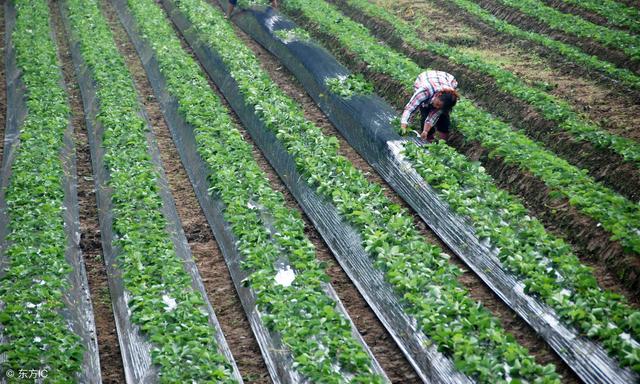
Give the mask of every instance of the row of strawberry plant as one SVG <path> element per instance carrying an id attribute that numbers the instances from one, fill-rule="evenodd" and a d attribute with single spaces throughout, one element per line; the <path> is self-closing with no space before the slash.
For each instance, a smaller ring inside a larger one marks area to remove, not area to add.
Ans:
<path id="1" fill-rule="evenodd" d="M 640 76 L 632 71 L 624 68 L 620 68 L 610 62 L 604 61 L 593 55 L 587 54 L 575 46 L 553 39 L 546 35 L 532 31 L 526 31 L 508 22 L 497 17 L 471 0 L 451 0 L 451 3 L 460 9 L 476 17 L 484 23 L 501 33 L 538 44 L 563 57 L 569 62 L 595 70 L 633 89 L 640 90 Z"/>
<path id="2" fill-rule="evenodd" d="M 244 139 L 217 95 L 210 89 L 206 76 L 195 61 L 186 53 L 159 5 L 152 0 L 129 0 L 128 4 L 140 33 L 151 47 L 170 94 L 177 99 L 181 115 L 193 127 L 198 153 L 210 169 L 209 187 L 224 203 L 224 217 L 238 240 L 237 245 L 239 252 L 245 256 L 241 266 L 249 273 L 246 282 L 256 295 L 256 305 L 263 314 L 262 318 L 271 330 L 278 332 L 284 345 L 291 351 L 296 369 L 313 382 L 346 382 L 344 373 L 349 372 L 355 382 L 380 383 L 384 379 L 374 372 L 371 358 L 351 333 L 351 323 L 342 313 L 336 310 L 335 303 L 324 291 L 324 284 L 329 281 L 322 263 L 317 262 L 314 246 L 304 234 L 304 223 L 297 211 L 287 208 L 282 194 L 273 190 L 266 176 L 252 156 L 252 148 Z M 284 261 L 295 270 L 295 281 L 289 286 L 275 283 L 278 267 Z M 264 221 L 265 212 L 272 218 L 275 235 L 271 234 Z"/>
<path id="3" fill-rule="evenodd" d="M 469 217 L 476 232 L 482 238 L 489 238 L 492 244 L 500 249 L 499 257 L 504 266 L 523 281 L 528 292 L 538 295 L 563 318 L 586 334 L 600 341 L 624 365 L 640 370 L 640 346 L 628 337 L 640 339 L 640 312 L 635 311 L 618 295 L 601 290 L 589 268 L 584 267 L 572 253 L 571 248 L 560 239 L 550 235 L 538 221 L 529 217 L 523 204 L 516 198 L 497 188 L 490 176 L 444 143 L 431 145 L 428 153 L 414 144 L 407 145 L 405 154 L 416 170 L 437 190 L 439 195 L 459 214 Z M 402 67 L 401 62 L 392 59 L 400 56 L 381 45 L 359 25 L 344 17 L 331 5 L 319 2 L 294 4 L 293 0 L 284 4 L 285 9 L 303 12 L 307 18 L 315 21 L 321 30 L 334 36 L 350 36 L 346 40 L 357 42 L 357 47 L 365 53 L 375 49 L 377 54 L 385 58 L 385 73 L 398 77 L 406 75 L 402 71 L 408 69 L 414 74 L 420 69 L 416 66 Z M 349 49 L 355 52 L 354 47 L 349 44 Z"/>
<path id="4" fill-rule="evenodd" d="M 601 43 L 606 46 L 624 52 L 627 56 L 633 60 L 640 60 L 640 36 L 631 35 L 625 32 L 612 29 L 592 23 L 572 14 L 566 14 L 546 5 L 541 0 L 497 0 L 501 3 L 515 9 L 544 23 L 553 28 L 578 37 L 596 41 Z"/>
<path id="5" fill-rule="evenodd" d="M 565 3 L 579 7 L 591 12 L 593 12 L 603 17 L 613 24 L 618 26 L 625 27 L 634 32 L 640 32 L 640 9 L 612 0 L 561 0 Z"/>
<path id="6" fill-rule="evenodd" d="M 419 51 L 424 51 L 448 58 L 451 62 L 462 65 L 472 70 L 486 75 L 494 80 L 501 91 L 516 97 L 532 106 L 546 119 L 558 123 L 557 128 L 571 133 L 578 141 L 588 141 L 598 147 L 607 148 L 621 155 L 624 159 L 640 166 L 640 144 L 633 140 L 615 135 L 601 129 L 594 123 L 586 119 L 574 111 L 568 103 L 544 91 L 528 85 L 513 73 L 483 59 L 480 55 L 468 53 L 446 44 L 433 41 L 426 41 L 419 36 L 416 28 L 400 18 L 393 15 L 383 8 L 365 0 L 345 0 L 348 4 L 360 10 L 367 15 L 389 23 L 396 31 L 398 36 L 403 42 Z"/>
<path id="7" fill-rule="evenodd" d="M 212 381 L 229 383 L 234 382 L 231 365 L 218 350 L 214 330 L 210 325 L 202 294 L 192 288 L 192 278 L 184 268 L 184 261 L 177 254 L 167 229 L 168 223 L 162 211 L 163 202 L 159 192 L 158 180 L 160 176 L 151 159 L 147 142 L 148 124 L 140 113 L 141 108 L 132 78 L 116 46 L 114 38 L 95 0 L 66 0 L 66 8 L 73 38 L 78 42 L 79 50 L 94 82 L 99 109 L 97 120 L 103 127 L 104 166 L 108 170 L 115 238 L 114 247 L 120 250 L 116 262 L 122 273 L 124 287 L 129 295 L 128 306 L 133 324 L 137 324 L 153 345 L 152 362 L 158 366 L 160 381 L 166 383 Z"/>
<path id="8" fill-rule="evenodd" d="M 388 281 L 402 298 L 408 313 L 417 319 L 420 327 L 442 351 L 452 356 L 459 369 L 483 382 L 510 377 L 528 381 L 555 382 L 559 379 L 552 366 L 542 367 L 500 327 L 498 321 L 479 305 L 468 298 L 466 291 L 459 286 L 456 280 L 461 271 L 448 262 L 448 256 L 437 247 L 425 242 L 405 210 L 389 201 L 380 186 L 373 184 L 345 158 L 338 154 L 338 143 L 335 138 L 325 136 L 318 127 L 306 120 L 300 107 L 272 82 L 253 53 L 235 36 L 233 28 L 224 19 L 222 13 L 201 0 L 182 0 L 174 4 L 191 23 L 199 39 L 210 47 L 219 55 L 238 86 L 245 102 L 275 135 L 295 161 L 306 182 L 332 203 L 348 223 L 361 234 L 363 245 L 375 261 L 376 266 L 384 271 Z"/>
<path id="9" fill-rule="evenodd" d="M 17 12 L 15 27 L 10 38 L 14 44 L 17 66 L 22 73 L 21 79 L 25 86 L 27 114 L 19 132 L 19 141 L 6 194 L 8 223 L 7 248 L 2 250 L 8 260 L 8 267 L 0 280 L 0 297 L 3 303 L 0 318 L 3 336 L 8 337 L 8 343 L 0 345 L 0 354 L 7 353 L 0 366 L 10 380 L 9 371 L 47 369 L 49 380 L 57 382 L 74 381 L 81 368 L 84 350 L 80 337 L 73 332 L 61 312 L 65 310 L 62 293 L 70 289 L 69 279 L 72 269 L 65 257 L 67 238 L 64 227 L 65 193 L 63 188 L 64 170 L 61 157 L 65 132 L 68 126 L 70 111 L 65 90 L 61 86 L 62 76 L 50 25 L 48 3 L 43 0 L 34 1 L 16 0 L 15 7 Z"/>
<path id="10" fill-rule="evenodd" d="M 408 144 L 405 148 L 405 154 L 418 172 L 457 213 L 469 218 L 479 238 L 488 238 L 492 245 L 499 249 L 499 259 L 506 268 L 523 281 L 526 291 L 538 296 L 564 319 L 586 335 L 602 342 L 606 349 L 620 361 L 621 365 L 640 372 L 640 346 L 637 342 L 640 338 L 640 312 L 629 306 L 623 297 L 600 288 L 590 268 L 583 266 L 563 240 L 548 233 L 540 222 L 532 217 L 519 199 L 496 187 L 494 180 L 477 164 L 471 162 L 442 141 L 429 146 L 428 152 L 414 144 Z"/>
<path id="11" fill-rule="evenodd" d="M 514 163 L 543 180 L 547 186 L 567 197 L 572 205 L 579 209 L 586 215 L 594 218 L 630 251 L 640 254 L 640 207 L 596 182 L 587 175 L 586 171 L 578 169 L 543 148 L 538 144 L 517 131 L 513 131 L 509 125 L 492 117 L 489 113 L 481 110 L 470 101 L 462 97 L 457 106 L 454 114 L 457 128 L 470 140 L 478 141 L 508 163 Z M 404 85 L 404 92 L 412 93 L 415 79 L 422 69 L 409 59 L 376 40 L 363 25 L 354 22 L 340 13 L 334 6 L 322 1 L 307 3 L 296 0 L 290 0 L 283 4 L 283 9 L 293 13 L 297 12 L 305 15 L 307 20 L 311 20 L 352 52 L 372 70 L 389 76 Z"/>

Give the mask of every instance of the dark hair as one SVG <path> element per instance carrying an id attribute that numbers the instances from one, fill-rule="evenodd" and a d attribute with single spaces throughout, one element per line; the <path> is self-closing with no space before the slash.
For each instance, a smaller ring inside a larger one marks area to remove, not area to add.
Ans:
<path id="1" fill-rule="evenodd" d="M 453 91 L 443 91 L 440 96 L 439 98 L 440 100 L 443 104 L 442 109 L 444 112 L 448 112 L 456 105 L 458 97 L 457 92 Z"/>

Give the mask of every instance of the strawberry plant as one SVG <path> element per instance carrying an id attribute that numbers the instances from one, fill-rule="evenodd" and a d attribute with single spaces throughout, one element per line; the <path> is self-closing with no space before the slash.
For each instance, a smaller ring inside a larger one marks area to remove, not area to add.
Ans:
<path id="1" fill-rule="evenodd" d="M 524 14 L 532 17 L 548 25 L 552 28 L 573 35 L 583 38 L 597 41 L 608 47 L 615 49 L 620 50 L 633 60 L 640 60 L 640 36 L 632 35 L 622 31 L 612 29 L 592 23 L 577 16 L 565 13 L 546 5 L 541 0 L 499 0 L 502 4 L 516 9 Z"/>
<path id="2" fill-rule="evenodd" d="M 234 34 L 233 28 L 225 21 L 221 12 L 201 0 L 181 0 L 173 3 L 181 14 L 189 21 L 200 42 L 208 45 L 223 61 L 230 77 L 234 79 L 245 102 L 274 134 L 294 160 L 306 183 L 335 206 L 345 220 L 361 234 L 362 244 L 402 299 L 408 313 L 416 319 L 420 327 L 442 351 L 453 358 L 457 368 L 483 382 L 515 380 L 544 382 L 560 382 L 553 366 L 541 366 L 501 328 L 498 321 L 480 305 L 472 301 L 456 280 L 461 271 L 450 263 L 441 249 L 424 241 L 407 212 L 387 199 L 379 185 L 373 184 L 345 158 L 339 155 L 337 139 L 323 135 L 319 128 L 305 119 L 302 109 L 271 81 L 269 77 L 260 67 L 258 59 Z"/>
<path id="3" fill-rule="evenodd" d="M 443 142 L 429 146 L 429 153 L 411 143 L 406 146 L 405 154 L 416 170 L 429 182 L 457 213 L 469 217 L 478 236 L 489 240 L 500 249 L 500 258 L 505 268 L 521 278 L 528 291 L 539 296 L 563 318 L 587 335 L 600 341 L 623 365 L 638 369 L 637 353 L 638 345 L 631 337 L 637 339 L 640 335 L 639 312 L 633 310 L 620 296 L 601 290 L 590 270 L 580 264 L 568 245 L 548 233 L 538 221 L 528 216 L 527 211 L 519 200 L 496 187 L 492 179 L 476 164 L 472 163 Z M 362 26 L 344 17 L 332 6 L 323 2 L 308 3 L 291 0 L 284 5 L 285 9 L 304 13 L 310 19 L 325 33 L 331 34 L 370 66 L 404 83 L 407 90 L 411 90 L 414 78 L 421 70 L 418 66 L 375 40 Z M 469 101 L 462 99 L 456 109 L 458 126 L 466 134 L 474 129 L 480 130 L 476 137 L 499 127 L 489 115 L 474 108 Z M 637 217 L 638 208 L 628 202 L 630 217 Z M 517 138 L 516 133 L 505 127 L 504 133 L 510 133 Z M 523 150 L 514 153 L 511 157 L 524 154 Z M 583 172 L 577 172 L 578 176 L 586 177 Z M 501 142 L 496 140 L 494 145 L 498 146 Z M 577 196 L 569 194 L 573 200 Z M 558 161 L 554 164 L 566 164 Z"/>
<path id="4" fill-rule="evenodd" d="M 152 0 L 130 0 L 128 4 L 141 35 L 154 52 L 160 71 L 166 82 L 168 90 L 177 100 L 180 113 L 193 128 L 198 152 L 211 171 L 209 178 L 210 191 L 224 203 L 224 217 L 238 240 L 237 247 L 243 257 L 242 268 L 249 273 L 245 283 L 254 291 L 257 306 L 268 328 L 278 333 L 283 343 L 291 352 L 295 368 L 313 382 L 338 383 L 349 382 L 382 383 L 382 378 L 373 372 L 371 359 L 351 333 L 351 325 L 348 319 L 336 309 L 335 303 L 324 291 L 329 278 L 324 271 L 324 265 L 316 260 L 314 246 L 304 234 L 304 224 L 298 212 L 286 207 L 283 196 L 271 188 L 267 177 L 253 158 L 251 145 L 245 141 L 217 95 L 210 89 L 206 76 L 195 61 L 182 48 L 179 40 L 161 8 Z M 290 285 L 276 283 L 275 277 L 282 264 L 292 266 L 296 277 Z"/>
<path id="5" fill-rule="evenodd" d="M 373 93 L 373 85 L 369 82 L 360 74 L 351 74 L 347 76 L 331 78 L 326 79 L 325 83 L 331 91 L 333 93 L 348 99 L 355 95 L 365 95 Z"/>
<path id="6" fill-rule="evenodd" d="M 283 42 L 288 43 L 294 41 L 307 41 L 311 40 L 310 35 L 304 29 L 298 28 L 293 29 L 279 30 L 275 32 L 276 36 L 282 40 Z"/>
<path id="7" fill-rule="evenodd" d="M 184 261 L 177 255 L 167 229 L 168 223 L 161 210 L 163 204 L 157 182 L 160 176 L 150 158 L 147 139 L 149 131 L 148 124 L 140 113 L 141 108 L 133 81 L 117 48 L 112 34 L 95 0 L 67 0 L 65 12 L 70 22 L 71 34 L 94 81 L 99 111 L 96 119 L 104 129 L 102 144 L 104 151 L 104 166 L 108 171 L 113 216 L 114 248 L 118 250 L 117 261 L 129 299 L 128 305 L 132 322 L 139 326 L 153 346 L 151 353 L 152 362 L 159 367 L 160 383 L 213 382 L 228 383 L 235 382 L 229 362 L 219 353 L 215 338 L 215 331 L 210 325 L 202 295 L 193 289 L 191 277 L 184 268 Z"/>
<path id="8" fill-rule="evenodd" d="M 398 37 L 407 45 L 417 50 L 427 52 L 448 58 L 451 62 L 462 65 L 492 78 L 500 90 L 517 98 L 531 105 L 546 119 L 558 123 L 557 127 L 572 134 L 576 140 L 590 142 L 597 147 L 606 148 L 618 154 L 628 161 L 636 165 L 640 165 L 640 144 L 633 140 L 613 134 L 601 129 L 594 123 L 586 119 L 574 110 L 569 103 L 533 86 L 528 85 L 513 73 L 483 59 L 480 55 L 468 53 L 447 44 L 424 40 L 419 36 L 417 27 L 412 25 L 382 8 L 365 0 L 344 0 L 350 5 L 370 16 L 389 23 L 395 30 Z"/>
<path id="9" fill-rule="evenodd" d="M 15 50 L 15 58 L 26 92 L 25 99 L 27 114 L 21 126 L 9 182 L 5 192 L 8 223 L 7 246 L 2 248 L 8 264 L 3 263 L 0 282 L 2 336 L 7 338 L 6 343 L 0 344 L 0 354 L 4 354 L 0 364 L 0 372 L 24 370 L 47 370 L 50 383 L 74 382 L 81 367 L 84 351 L 80 337 L 73 332 L 62 313 L 65 309 L 63 293 L 71 288 L 68 278 L 73 269 L 64 256 L 68 239 L 65 233 L 64 170 L 61 157 L 64 144 L 64 135 L 70 120 L 70 111 L 66 92 L 62 86 L 62 76 L 50 25 L 48 2 L 41 0 L 15 0 L 16 22 L 11 36 Z M 13 379 L 6 374 L 9 382 L 20 382 L 17 377 Z"/>

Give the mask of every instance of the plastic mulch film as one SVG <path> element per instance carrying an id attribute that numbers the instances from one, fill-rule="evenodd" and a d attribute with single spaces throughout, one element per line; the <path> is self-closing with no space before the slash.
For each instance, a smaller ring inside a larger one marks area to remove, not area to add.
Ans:
<path id="1" fill-rule="evenodd" d="M 294 361 L 287 348 L 283 346 L 278 333 L 269 331 L 262 320 L 262 315 L 256 306 L 256 298 L 253 289 L 242 284 L 248 273 L 241 268 L 243 257 L 237 248 L 237 239 L 224 219 L 224 205 L 216 195 L 209 192 L 208 176 L 212 171 L 197 152 L 193 127 L 187 123 L 180 112 L 177 100 L 167 92 L 165 77 L 161 74 L 156 58 L 149 44 L 142 38 L 128 9 L 125 0 L 116 0 L 113 2 L 122 23 L 136 48 L 161 107 L 182 161 L 210 226 L 220 247 L 230 272 L 232 279 L 259 345 L 272 379 L 275 383 L 305 383 L 310 382 L 299 374 L 293 366 Z M 371 359 L 374 372 L 384 377 L 386 382 L 389 382 L 384 372 L 356 328 L 331 285 L 323 283 L 325 292 L 336 304 L 336 308 L 351 324 L 352 336 L 357 339 Z M 258 207 L 269 232 L 274 233 L 276 229 L 268 226 L 272 220 L 269 210 Z"/>
<path id="2" fill-rule="evenodd" d="M 152 364 L 151 357 L 152 345 L 141 331 L 138 326 L 132 323 L 128 306 L 129 294 L 124 288 L 122 273 L 118 268 L 117 259 L 120 251 L 114 244 L 116 237 L 112 225 L 113 218 L 110 188 L 108 184 L 109 173 L 104 163 L 104 151 L 102 143 L 103 126 L 96 119 L 99 107 L 91 71 L 84 62 L 79 49 L 79 43 L 73 39 L 64 2 L 60 2 L 60 7 L 63 17 L 63 22 L 70 38 L 71 53 L 82 97 L 91 155 L 99 214 L 104 259 L 107 271 L 110 291 L 113 302 L 114 314 L 127 384 L 158 383 L 158 368 Z M 161 162 L 159 150 L 152 129 L 147 129 L 147 143 L 153 163 L 159 176 L 158 181 L 159 193 L 162 199 L 162 212 L 168 224 L 167 231 L 170 235 L 177 256 L 181 258 L 185 269 L 191 277 L 193 290 L 201 293 L 205 303 L 210 326 L 214 328 L 219 351 L 233 367 L 233 379 L 242 384 L 242 379 L 214 312 L 209 302 L 200 276 L 194 261 L 175 206 Z M 147 115 L 141 107 L 140 114 L 149 126 Z"/>
<path id="3" fill-rule="evenodd" d="M 296 24 L 270 8 L 257 7 L 237 14 L 233 19 L 243 30 L 277 57 L 293 73 L 335 126 L 348 141 L 380 174 L 403 199 L 407 201 L 436 234 L 508 305 L 529 323 L 586 383 L 621 383 L 640 382 L 640 376 L 629 369 L 620 368 L 617 361 L 609 356 L 601 345 L 583 337 L 575 328 L 565 325 L 553 309 L 524 292 L 524 284 L 503 268 L 497 256 L 498 250 L 479 240 L 471 226 L 463 218 L 452 211 L 447 205 L 402 156 L 401 152 L 407 139 L 397 135 L 390 121 L 398 116 L 393 108 L 376 95 L 355 95 L 347 99 L 332 93 L 325 83 L 328 78 L 347 77 L 351 72 L 338 62 L 327 50 L 312 42 L 293 39 L 289 41 L 278 36 L 287 36 L 279 31 L 295 29 Z"/>
<path id="4" fill-rule="evenodd" d="M 344 222 L 335 206 L 328 202 L 306 183 L 297 170 L 294 161 L 273 133 L 267 129 L 255 114 L 252 107 L 246 106 L 235 82 L 217 54 L 199 41 L 187 19 L 168 0 L 163 2 L 173 21 L 191 46 L 205 69 L 218 86 L 257 144 L 317 229 L 343 268 L 384 325 L 409 359 L 423 381 L 437 383 L 472 383 L 469 378 L 456 370 L 451 360 L 442 355 L 419 328 L 415 319 L 406 315 L 399 298 L 394 292 L 392 286 L 385 281 L 383 272 L 374 267 L 372 260 L 362 246 L 362 240 L 357 231 Z"/>
<path id="5" fill-rule="evenodd" d="M 74 129 L 70 121 L 64 134 L 64 145 L 59 156 L 64 170 L 63 182 L 64 198 L 64 226 L 67 242 L 65 249 L 65 259 L 73 269 L 68 276 L 69 289 L 63 292 L 62 299 L 65 305 L 61 313 L 70 329 L 79 336 L 84 349 L 83 361 L 75 381 L 83 383 L 101 383 L 101 374 L 94 318 L 84 261 L 79 244 L 80 238 L 79 208 L 77 190 L 76 156 L 73 135 Z M 11 169 L 19 148 L 19 137 L 21 128 L 28 113 L 26 103 L 27 90 L 21 78 L 21 71 L 17 68 L 15 48 L 12 41 L 12 34 L 16 21 L 16 9 L 11 1 L 6 1 L 5 6 L 6 34 L 5 43 L 5 61 L 7 88 L 7 109 L 3 159 L 0 186 L 0 241 L 2 252 L 0 256 L 0 274 L 11 262 L 6 254 L 9 219 L 5 198 L 5 193 L 10 181 Z M 11 342 L 2 335 L 2 327 L 0 324 L 0 343 Z M 42 376 L 34 382 L 46 382 L 46 378 Z M 14 367 L 15 378 L 18 378 L 18 367 Z M 51 40 L 55 41 L 52 24 Z M 0 382 L 5 383 L 6 377 L 1 377 Z M 0 362 L 7 358 L 0 355 Z M 61 87 L 67 88 L 62 81 Z M 0 300 L 0 306 L 4 305 Z M 62 354 L 59 358 L 65 358 Z"/>

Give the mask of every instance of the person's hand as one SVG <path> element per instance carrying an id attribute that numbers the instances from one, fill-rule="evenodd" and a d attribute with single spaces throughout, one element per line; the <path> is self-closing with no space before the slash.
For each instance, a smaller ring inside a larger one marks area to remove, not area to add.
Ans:
<path id="1" fill-rule="evenodd" d="M 401 133 L 402 135 L 406 135 L 407 131 L 407 124 L 403 123 L 402 125 L 401 123 Z"/>
<path id="2" fill-rule="evenodd" d="M 423 129 L 423 130 L 420 136 L 422 140 L 427 140 L 427 138 L 428 134 L 431 129 L 432 126 L 429 124 L 425 122 Z"/>

